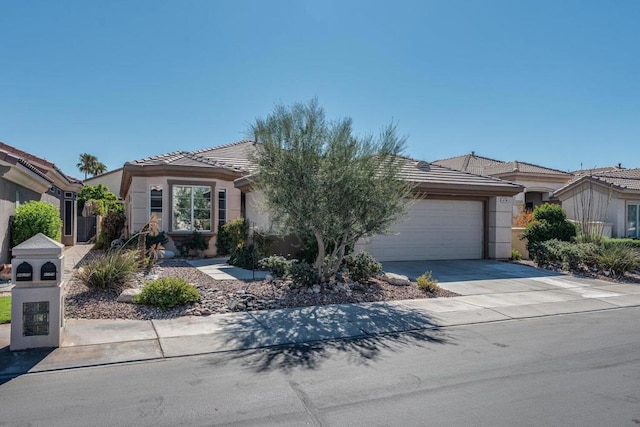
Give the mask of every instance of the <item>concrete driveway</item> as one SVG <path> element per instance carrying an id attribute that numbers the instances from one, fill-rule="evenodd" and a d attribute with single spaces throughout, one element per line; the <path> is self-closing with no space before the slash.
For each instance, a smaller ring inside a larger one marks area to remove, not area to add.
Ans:
<path id="1" fill-rule="evenodd" d="M 445 261 L 418 261 L 386 262 L 382 263 L 384 271 L 405 275 L 414 280 L 426 271 L 432 271 L 433 276 L 442 288 L 464 295 L 502 294 L 542 291 L 579 295 L 586 298 L 616 297 L 626 293 L 638 293 L 639 285 L 620 284 L 594 279 L 582 278 L 532 267 L 516 263 L 490 260 L 447 260 Z"/>
<path id="2" fill-rule="evenodd" d="M 538 269 L 522 264 L 491 260 L 444 260 L 442 261 L 398 261 L 382 263 L 384 271 L 405 275 L 414 280 L 427 271 L 432 271 L 434 277 L 441 283 L 465 281 L 509 279 L 516 278 L 545 277 L 559 276 L 559 273 Z"/>

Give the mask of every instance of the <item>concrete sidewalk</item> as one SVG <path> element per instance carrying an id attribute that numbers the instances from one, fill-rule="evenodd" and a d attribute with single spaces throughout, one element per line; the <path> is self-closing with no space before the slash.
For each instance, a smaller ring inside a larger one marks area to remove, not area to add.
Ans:
<path id="1" fill-rule="evenodd" d="M 383 334 L 425 330 L 480 323 L 512 320 L 640 306 L 640 285 L 616 283 L 564 275 L 506 263 L 484 261 L 470 265 L 472 270 L 477 267 L 481 273 L 474 276 L 459 271 L 447 262 L 432 263 L 431 267 L 440 267 L 441 286 L 462 295 L 458 297 L 323 306 L 237 313 L 147 321 L 125 320 L 66 320 L 61 348 L 14 352 L 8 352 L 10 325 L 0 325 L 0 378 L 35 372 L 149 360 L 237 350 L 246 350 L 330 340 L 368 338 Z M 218 274 L 218 260 L 195 262 L 210 275 Z M 86 252 L 87 248 L 79 247 L 70 255 L 67 268 L 72 269 Z M 451 269 L 452 275 L 446 275 L 446 268 Z M 412 268 L 425 268 L 411 264 Z"/>

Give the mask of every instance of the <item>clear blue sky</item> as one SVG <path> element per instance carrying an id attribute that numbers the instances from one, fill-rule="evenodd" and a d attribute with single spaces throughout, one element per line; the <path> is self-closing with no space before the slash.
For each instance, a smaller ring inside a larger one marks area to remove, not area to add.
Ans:
<path id="1" fill-rule="evenodd" d="M 351 116 L 359 133 L 375 132 L 394 119 L 408 139 L 406 154 L 429 161 L 471 152 L 503 160 L 522 160 L 564 170 L 621 163 L 628 167 L 640 167 L 640 0 L 538 0 L 300 1 L 203 1 L 53 1 L 5 0 L 0 3 L 0 140 L 51 160 L 72 176 L 82 177 L 75 165 L 81 152 L 93 153 L 112 170 L 126 161 L 175 150 L 193 150 L 240 140 L 254 118 L 268 114 L 275 104 L 306 101 L 316 95 L 330 117 Z"/>

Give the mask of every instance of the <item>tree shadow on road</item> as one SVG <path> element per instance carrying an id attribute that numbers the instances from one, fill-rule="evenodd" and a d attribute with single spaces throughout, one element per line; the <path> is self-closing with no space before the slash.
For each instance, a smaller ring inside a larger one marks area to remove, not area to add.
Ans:
<path id="1" fill-rule="evenodd" d="M 454 343 L 445 330 L 439 328 L 437 321 L 433 316 L 395 303 L 370 303 L 354 305 L 336 305 L 252 312 L 241 322 L 240 328 L 223 333 L 224 347 L 231 349 L 249 349 L 241 352 L 227 353 L 230 358 L 239 360 L 248 368 L 258 372 L 267 372 L 273 370 L 289 371 L 296 368 L 316 369 L 325 361 L 339 354 L 346 356 L 349 363 L 364 365 L 376 362 L 387 352 L 398 352 L 402 349 Z"/>

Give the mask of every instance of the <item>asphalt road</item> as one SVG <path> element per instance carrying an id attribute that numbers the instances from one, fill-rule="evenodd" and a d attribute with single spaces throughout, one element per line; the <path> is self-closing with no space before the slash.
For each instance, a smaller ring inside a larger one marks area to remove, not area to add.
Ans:
<path id="1" fill-rule="evenodd" d="M 601 312 L 448 328 L 442 330 L 300 347 L 171 359 L 153 362 L 24 375 L 0 384 L 0 425 L 61 426 L 162 426 L 235 424 L 239 425 L 470 426 L 640 426 L 640 307 Z"/>

